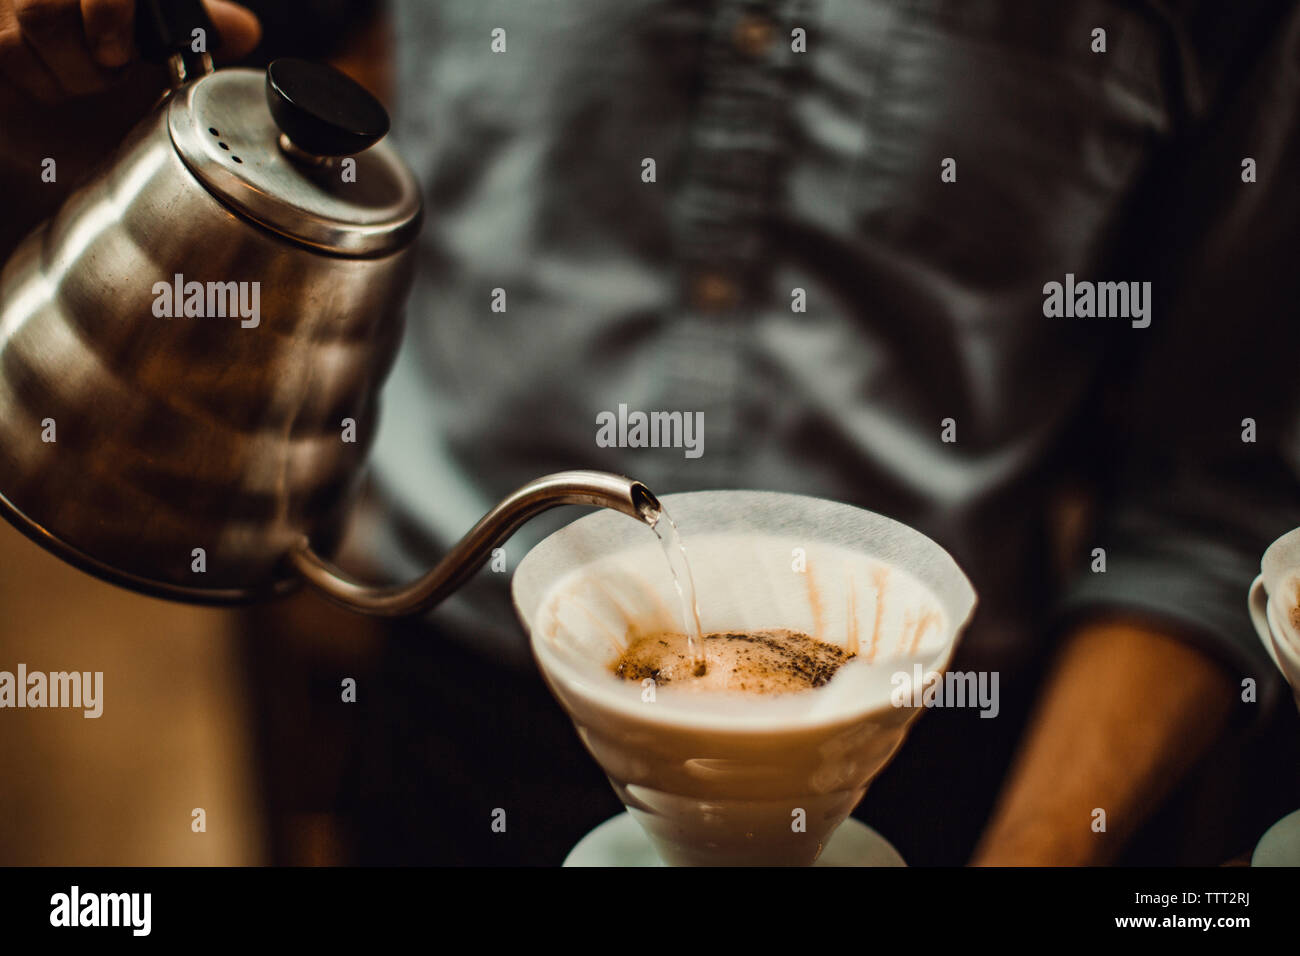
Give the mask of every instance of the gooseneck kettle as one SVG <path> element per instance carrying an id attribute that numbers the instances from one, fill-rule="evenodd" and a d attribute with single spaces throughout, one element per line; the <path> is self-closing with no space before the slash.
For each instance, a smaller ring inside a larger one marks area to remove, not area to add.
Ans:
<path id="1" fill-rule="evenodd" d="M 407 614 L 430 607 L 475 572 L 494 546 L 535 513 L 560 503 L 610 507 L 653 524 L 659 503 L 638 481 L 599 472 L 567 472 L 534 481 L 502 501 L 427 575 L 405 588 L 373 588 L 347 578 L 324 558 L 336 543 L 374 433 L 380 388 L 398 347 L 423 204 L 415 177 L 388 143 L 386 111 L 363 88 L 330 67 L 299 60 L 276 60 L 267 70 L 213 69 L 207 49 L 214 35 L 199 0 L 140 2 L 137 11 L 138 44 L 145 56 L 167 64 L 172 87 L 105 164 L 17 248 L 0 275 L 0 512 L 28 536 L 81 569 L 151 595 L 203 603 L 243 602 L 282 592 L 304 581 L 339 603 L 370 614 Z"/>

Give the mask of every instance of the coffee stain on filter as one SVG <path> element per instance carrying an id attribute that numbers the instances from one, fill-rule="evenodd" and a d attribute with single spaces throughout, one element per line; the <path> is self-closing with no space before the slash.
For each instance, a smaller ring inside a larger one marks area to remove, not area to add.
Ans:
<path id="1" fill-rule="evenodd" d="M 625 646 L 617 633 L 610 628 L 592 611 L 582 601 L 574 601 L 573 606 L 584 614 L 611 645 L 616 655 L 620 655 L 625 651 Z"/>
<path id="2" fill-rule="evenodd" d="M 1293 595 L 1293 600 L 1289 616 L 1291 627 L 1296 634 L 1300 635 L 1300 574 L 1291 580 Z"/>
<path id="3" fill-rule="evenodd" d="M 587 578 L 584 583 L 595 591 L 617 610 L 618 616 L 622 618 L 624 631 L 624 646 L 647 634 L 666 632 L 682 632 L 685 622 L 670 609 L 652 583 L 642 575 L 620 569 L 616 572 Z"/>
<path id="4" fill-rule="evenodd" d="M 564 625 L 561 616 L 562 609 L 574 608 L 588 619 L 594 627 L 612 646 L 616 654 L 622 654 L 624 647 L 616 633 L 593 612 L 579 595 L 577 586 L 573 586 L 560 593 L 551 601 L 549 619 L 544 629 L 547 638 L 553 642 L 558 639 L 559 634 Z"/>
<path id="5" fill-rule="evenodd" d="M 622 573 L 603 578 L 593 575 L 582 579 L 555 595 L 550 604 L 550 618 L 545 629 L 546 636 L 554 641 L 563 626 L 561 615 L 564 609 L 574 609 L 590 622 L 620 656 L 633 641 L 646 634 L 681 630 L 681 622 L 675 619 L 650 583 L 635 575 Z M 602 602 L 614 610 L 613 616 L 621 619 L 623 634 L 619 633 L 593 606 Z M 629 610 L 629 604 L 647 609 L 639 614 Z"/>
<path id="6" fill-rule="evenodd" d="M 878 650 L 883 622 L 884 602 L 889 575 L 889 567 L 882 565 L 877 565 L 873 570 L 871 576 L 875 592 L 875 613 L 871 641 L 866 658 L 868 662 L 873 661 Z"/>
<path id="7" fill-rule="evenodd" d="M 921 614 L 916 626 L 911 645 L 908 652 L 909 654 L 914 656 L 920 645 L 923 636 L 930 627 L 938 623 L 938 615 L 932 610 L 927 608 Z"/>
<path id="8" fill-rule="evenodd" d="M 814 575 L 811 565 L 805 568 L 804 574 L 810 608 L 813 618 L 813 629 L 811 635 L 819 640 L 825 640 L 825 618 L 823 602 Z"/>
<path id="9" fill-rule="evenodd" d="M 633 636 L 631 632 L 635 618 L 628 610 L 626 606 L 616 597 L 612 590 L 604 585 L 598 579 L 594 579 L 589 583 L 598 593 L 616 609 L 618 614 L 625 623 L 625 639 L 630 642 Z M 618 649 L 620 654 L 626 650 L 626 644 L 619 642 Z"/>
<path id="10" fill-rule="evenodd" d="M 856 588 L 854 578 L 850 570 L 848 577 L 846 624 L 847 631 L 845 647 L 848 652 L 855 656 L 859 653 L 859 633 L 856 604 Z"/>
<path id="11" fill-rule="evenodd" d="M 895 651 L 895 656 L 902 656 L 909 643 L 909 636 L 916 624 L 915 616 L 910 609 L 904 611 L 903 620 L 903 624 L 899 634 L 899 639 L 897 647 Z"/>

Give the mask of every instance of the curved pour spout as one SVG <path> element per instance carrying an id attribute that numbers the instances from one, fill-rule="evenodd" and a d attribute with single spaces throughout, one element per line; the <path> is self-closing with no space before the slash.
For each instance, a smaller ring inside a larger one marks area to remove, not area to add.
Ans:
<path id="1" fill-rule="evenodd" d="M 367 614 L 394 617 L 424 612 L 447 597 L 474 575 L 495 548 L 535 515 L 560 505 L 580 505 L 613 509 L 653 526 L 662 510 L 656 496 L 642 483 L 616 474 L 594 471 L 569 471 L 544 476 L 519 488 L 496 505 L 427 574 L 406 586 L 374 587 L 356 581 L 317 555 L 305 538 L 290 556 L 295 569 L 308 584 L 342 607 Z"/>

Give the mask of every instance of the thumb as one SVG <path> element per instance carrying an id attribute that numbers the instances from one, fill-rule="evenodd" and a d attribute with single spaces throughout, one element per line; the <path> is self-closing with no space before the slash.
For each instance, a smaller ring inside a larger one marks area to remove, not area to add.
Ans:
<path id="1" fill-rule="evenodd" d="M 204 0 L 204 6 L 221 40 L 219 52 L 223 59 L 237 59 L 247 54 L 255 48 L 261 37 L 261 26 L 255 14 L 245 7 L 227 0 Z"/>

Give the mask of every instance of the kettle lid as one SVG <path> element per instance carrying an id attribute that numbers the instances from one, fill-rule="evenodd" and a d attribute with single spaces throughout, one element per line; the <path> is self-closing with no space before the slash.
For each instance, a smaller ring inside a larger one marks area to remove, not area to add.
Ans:
<path id="1" fill-rule="evenodd" d="M 410 170 L 382 138 L 388 130 L 388 118 L 381 105 L 354 81 L 330 67 L 301 60 L 277 60 L 265 71 L 229 68 L 206 75 L 176 91 L 168 108 L 169 133 L 176 150 L 190 171 L 220 202 L 275 233 L 324 253 L 350 257 L 374 257 L 406 247 L 419 230 L 422 210 L 419 186 Z"/>

